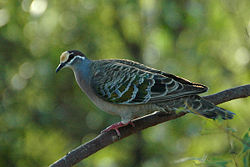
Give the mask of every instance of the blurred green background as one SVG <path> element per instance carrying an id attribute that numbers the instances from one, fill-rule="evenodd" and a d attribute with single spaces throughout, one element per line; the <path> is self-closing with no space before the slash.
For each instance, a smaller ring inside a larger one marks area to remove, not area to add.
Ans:
<path id="1" fill-rule="evenodd" d="M 81 50 L 91 59 L 123 58 L 135 60 L 155 68 L 184 77 L 192 81 L 206 84 L 211 89 L 205 95 L 211 94 L 225 89 L 250 83 L 250 0 L 205 0 L 180 0 L 176 1 L 164 0 L 56 0 L 52 1 L 44 0 L 0 0 L 0 150 L 0 167 L 8 167 L 47 166 L 55 161 L 77 146 L 93 138 L 103 129 L 113 123 L 119 121 L 119 117 L 109 115 L 94 106 L 76 84 L 72 71 L 68 69 L 62 71 L 56 75 L 55 69 L 59 62 L 59 57 L 62 51 L 76 49 Z M 140 133 L 113 144 L 84 160 L 76 166 L 97 167 L 149 167 L 153 166 L 162 167 L 201 167 L 240 167 L 249 165 L 249 149 L 246 145 L 250 125 L 249 98 L 231 101 L 220 106 L 236 113 L 235 119 L 228 121 L 212 121 L 196 115 L 190 114 L 178 119 L 147 129 Z"/>

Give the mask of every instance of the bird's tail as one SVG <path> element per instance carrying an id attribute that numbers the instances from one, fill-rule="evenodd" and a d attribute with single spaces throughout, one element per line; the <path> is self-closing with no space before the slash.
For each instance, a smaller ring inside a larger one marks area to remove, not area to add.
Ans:
<path id="1" fill-rule="evenodd" d="M 235 114 L 234 113 L 219 107 L 218 107 L 212 103 L 197 95 L 191 95 L 193 96 L 184 97 L 175 100 L 171 102 L 167 102 L 167 110 L 175 108 L 175 112 L 177 110 L 182 110 L 196 114 L 201 115 L 208 118 L 213 119 L 219 118 L 226 119 L 232 119 Z"/>
<path id="2" fill-rule="evenodd" d="M 186 100 L 186 107 L 190 112 L 204 116 L 211 119 L 221 118 L 224 119 L 232 119 L 235 114 L 234 113 L 219 107 L 218 107 L 210 102 L 201 97 L 197 95 L 193 96 L 192 96 Z"/>

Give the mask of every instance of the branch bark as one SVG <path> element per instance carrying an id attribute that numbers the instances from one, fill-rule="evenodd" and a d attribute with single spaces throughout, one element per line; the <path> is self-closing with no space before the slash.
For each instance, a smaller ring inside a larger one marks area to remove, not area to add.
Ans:
<path id="1" fill-rule="evenodd" d="M 107 146 L 113 143 L 131 135 L 137 132 L 152 126 L 171 120 L 176 119 L 180 117 L 185 115 L 186 113 L 182 112 L 170 114 L 166 114 L 161 112 L 158 112 L 139 118 L 133 121 L 135 127 L 129 126 L 119 128 L 120 134 L 121 132 L 121 136 L 119 139 L 115 131 L 110 131 L 99 135 L 95 138 L 88 142 L 81 145 L 70 152 L 62 158 L 50 165 L 50 167 L 70 167 L 98 151 Z M 245 85 L 237 87 L 230 89 L 228 89 L 218 93 L 202 97 L 207 100 L 217 105 L 234 99 L 243 98 L 250 96 L 250 85 Z"/>

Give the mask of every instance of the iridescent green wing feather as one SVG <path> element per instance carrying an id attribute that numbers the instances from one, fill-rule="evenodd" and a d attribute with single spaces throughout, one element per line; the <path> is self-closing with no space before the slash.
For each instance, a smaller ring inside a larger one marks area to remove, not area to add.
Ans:
<path id="1" fill-rule="evenodd" d="M 175 80 L 175 79 L 161 74 L 153 71 L 155 69 L 143 68 L 138 68 L 140 64 L 135 65 L 131 65 L 113 60 L 107 60 L 105 61 L 95 61 L 91 68 L 93 75 L 91 83 L 93 89 L 98 96 L 106 101 L 117 104 L 141 104 L 152 103 L 169 100 L 188 95 L 200 93 L 204 88 L 194 86 L 190 84 L 184 84 Z M 142 65 L 141 65 L 143 67 L 147 67 Z"/>
<path id="2" fill-rule="evenodd" d="M 194 89 L 198 88 L 197 89 L 197 91 L 200 93 L 206 92 L 208 88 L 204 85 L 197 83 L 191 82 L 188 80 L 184 78 L 179 77 L 175 75 L 168 73 L 152 68 L 140 63 L 134 61 L 123 59 L 114 59 L 113 61 L 124 64 L 138 68 L 142 70 L 154 73 L 160 74 L 166 77 L 174 79 L 174 80 L 183 84 L 189 85 L 193 85 Z"/>

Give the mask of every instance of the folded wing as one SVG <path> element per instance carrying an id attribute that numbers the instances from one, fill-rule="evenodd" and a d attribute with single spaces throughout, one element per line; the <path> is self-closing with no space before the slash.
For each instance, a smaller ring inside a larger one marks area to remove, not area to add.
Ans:
<path id="1" fill-rule="evenodd" d="M 165 73 L 148 67 L 138 63 L 126 60 L 108 60 L 104 61 L 96 61 L 93 65 L 91 69 L 94 75 L 91 81 L 92 83 L 93 89 L 98 96 L 106 101 L 117 104 L 138 104 L 155 103 L 159 102 L 166 101 L 189 95 L 198 94 L 206 91 L 208 89 L 203 85 L 194 83 L 171 74 Z"/>

